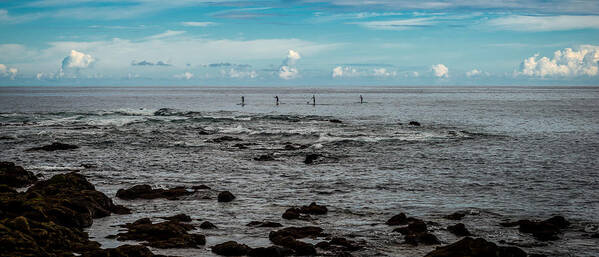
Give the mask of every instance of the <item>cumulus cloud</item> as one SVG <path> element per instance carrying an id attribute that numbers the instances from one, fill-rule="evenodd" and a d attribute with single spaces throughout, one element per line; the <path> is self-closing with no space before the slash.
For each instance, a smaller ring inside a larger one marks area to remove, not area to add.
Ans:
<path id="1" fill-rule="evenodd" d="M 258 77 L 258 75 L 256 71 L 252 70 L 240 70 L 233 68 L 231 68 L 227 70 L 221 70 L 221 74 L 226 77 L 239 79 L 242 78 L 253 78 L 251 79 Z"/>
<path id="2" fill-rule="evenodd" d="M 63 59 L 61 67 L 63 71 L 66 70 L 73 70 L 84 69 L 89 67 L 97 60 L 91 56 L 91 55 L 76 51 L 77 50 L 71 50 L 70 54 L 66 57 Z"/>
<path id="3" fill-rule="evenodd" d="M 299 76 L 299 70 L 295 67 L 294 67 L 298 60 L 301 59 L 301 55 L 296 51 L 292 50 L 288 50 L 287 58 L 283 61 L 283 65 L 279 67 L 279 72 L 278 74 L 280 78 L 287 80 L 293 79 Z"/>
<path id="4" fill-rule="evenodd" d="M 390 77 L 394 77 L 398 75 L 397 71 L 391 70 L 387 68 L 377 67 L 371 69 L 367 67 L 372 65 L 367 65 L 360 67 L 361 66 L 356 67 L 347 65 L 349 66 L 338 66 L 333 69 L 332 74 L 332 78 L 340 78 L 363 77 L 375 77 L 379 78 Z"/>
<path id="5" fill-rule="evenodd" d="M 14 80 L 15 79 L 18 72 L 18 69 L 13 67 L 9 67 L 3 64 L 0 64 L 0 77 L 5 78 L 10 78 L 8 79 Z"/>
<path id="6" fill-rule="evenodd" d="M 332 72 L 332 77 L 334 78 L 353 77 L 359 76 L 361 75 L 356 68 L 348 66 L 338 66 L 334 68 Z"/>
<path id="7" fill-rule="evenodd" d="M 158 61 L 155 63 L 143 60 L 143 61 L 138 62 L 134 61 L 131 62 L 132 67 L 133 66 L 172 66 L 172 65 L 162 61 Z"/>
<path id="8" fill-rule="evenodd" d="M 440 78 L 446 78 L 449 76 L 448 72 L 449 72 L 448 68 L 445 65 L 441 64 L 437 64 L 432 66 L 432 71 L 434 76 Z"/>
<path id="9" fill-rule="evenodd" d="M 581 45 L 577 51 L 570 48 L 555 51 L 552 58 L 546 57 L 541 57 L 537 54 L 525 59 L 520 65 L 520 69 L 514 73 L 518 75 L 534 77 L 566 77 L 589 76 L 596 76 L 599 72 L 599 46 L 587 45 Z"/>
<path id="10" fill-rule="evenodd" d="M 376 77 L 390 77 L 398 75 L 396 71 L 389 71 L 385 68 L 377 68 L 373 69 L 374 74 L 372 74 Z"/>
<path id="11" fill-rule="evenodd" d="M 173 75 L 174 78 L 180 79 L 184 79 L 189 80 L 193 78 L 194 76 L 194 74 L 190 72 L 183 72 L 185 73 Z"/>
<path id="12" fill-rule="evenodd" d="M 213 68 L 226 67 L 234 67 L 243 68 L 247 68 L 251 67 L 251 65 L 245 64 L 237 64 L 225 62 L 220 62 L 222 63 L 213 63 L 205 65 L 202 66 Z"/>

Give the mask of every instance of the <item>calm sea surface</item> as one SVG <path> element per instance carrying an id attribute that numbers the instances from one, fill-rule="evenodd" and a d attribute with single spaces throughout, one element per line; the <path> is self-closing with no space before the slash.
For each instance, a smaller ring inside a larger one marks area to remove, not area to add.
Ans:
<path id="1" fill-rule="evenodd" d="M 599 88 L 549 87 L 427 87 L 307 88 L 93 87 L 0 87 L 0 155 L 3 161 L 12 161 L 48 178 L 53 174 L 78 169 L 101 191 L 113 197 L 118 189 L 138 184 L 149 184 L 155 187 L 191 186 L 205 184 L 215 189 L 178 200 L 116 201 L 133 209 L 135 214 L 97 219 L 88 233 L 108 248 L 124 243 L 103 237 L 117 232 L 115 225 L 145 217 L 158 217 L 184 212 L 195 218 L 210 221 L 220 228 L 212 231 L 197 231 L 207 235 L 207 247 L 227 240 L 236 240 L 254 246 L 269 246 L 268 229 L 247 228 L 248 221 L 267 219 L 289 225 L 318 225 L 327 232 L 366 241 L 370 247 L 354 255 L 420 256 L 434 248 L 402 245 L 402 236 L 382 223 L 398 212 L 440 223 L 432 231 L 447 244 L 458 239 L 442 228 L 455 223 L 441 217 L 455 211 L 468 210 L 473 212 L 462 221 L 475 234 L 493 241 L 519 245 L 528 253 L 544 253 L 553 256 L 597 256 L 599 241 L 589 238 L 599 221 Z M 558 213 L 574 223 L 558 240 L 539 247 L 529 235 L 496 225 L 502 221 L 526 218 L 543 220 Z M 313 201 L 329 206 L 330 213 L 313 221 L 285 221 L 280 216 L 290 206 L 306 205 Z M 48 144 L 55 141 L 79 145 L 79 150 L 51 152 L 24 152 L 27 148 Z M 211 255 L 209 249 L 155 251 L 186 256 Z M 216 203 L 218 190 L 229 190 L 238 197 L 231 204 Z M 307 165 L 303 162 L 309 152 L 322 155 L 315 164 Z M 242 141 L 214 143 L 209 140 L 230 135 Z M 275 161 L 255 161 L 260 155 L 272 155 Z M 419 121 L 421 126 L 409 126 L 408 121 Z M 274 96 L 280 97 L 281 105 L 275 106 Z M 245 97 L 246 106 L 239 105 L 241 96 Z M 317 105 L 308 104 L 313 94 Z M 365 103 L 359 104 L 361 94 Z"/>

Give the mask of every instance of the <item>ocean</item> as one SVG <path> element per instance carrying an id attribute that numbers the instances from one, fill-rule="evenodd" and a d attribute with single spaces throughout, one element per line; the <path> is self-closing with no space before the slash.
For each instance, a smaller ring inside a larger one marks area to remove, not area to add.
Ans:
<path id="1" fill-rule="evenodd" d="M 423 256 L 435 246 L 411 246 L 402 243 L 403 237 L 384 224 L 388 218 L 401 212 L 436 223 L 431 229 L 442 242 L 451 243 L 459 239 L 443 228 L 456 222 L 442 217 L 456 211 L 470 212 L 462 222 L 477 236 L 496 242 L 518 246 L 527 252 L 559 256 L 598 256 L 599 240 L 588 236 L 599 228 L 599 87 L 328 87 L 322 88 L 236 87 L 165 87 L 0 87 L 0 161 L 11 161 L 47 178 L 54 174 L 77 170 L 84 175 L 101 191 L 113 198 L 118 189 L 144 184 L 165 188 L 205 184 L 215 190 L 177 200 L 114 200 L 134 210 L 132 215 L 115 215 L 96 220 L 87 233 L 107 248 L 126 243 L 104 237 L 117 233 L 117 225 L 147 217 L 155 218 L 181 213 L 214 223 L 219 229 L 197 231 L 207 236 L 207 247 L 200 249 L 153 250 L 158 253 L 186 256 L 213 256 L 208 247 L 231 239 L 253 247 L 270 245 L 267 230 L 245 226 L 250 221 L 272 220 L 288 225 L 318 225 L 328 233 L 363 241 L 369 246 L 353 254 L 357 256 Z M 500 222 L 522 219 L 545 219 L 560 214 L 573 223 L 556 241 L 540 243 L 527 234 L 499 226 Z M 307 205 L 312 202 L 326 205 L 330 212 L 311 221 L 283 220 L 280 215 L 289 207 Z M 80 146 L 77 150 L 48 152 L 24 150 L 59 141 Z M 216 203 L 216 191 L 230 190 L 237 197 L 232 203 Z M 304 163 L 307 154 L 319 154 L 313 165 Z M 211 141 L 224 136 L 234 137 L 236 141 Z M 273 157 L 267 161 L 255 160 L 261 156 Z M 275 96 L 279 96 L 280 104 L 275 106 Z M 421 126 L 409 125 L 414 120 Z M 314 94 L 316 105 L 310 103 Z M 240 105 L 242 95 L 246 105 Z"/>

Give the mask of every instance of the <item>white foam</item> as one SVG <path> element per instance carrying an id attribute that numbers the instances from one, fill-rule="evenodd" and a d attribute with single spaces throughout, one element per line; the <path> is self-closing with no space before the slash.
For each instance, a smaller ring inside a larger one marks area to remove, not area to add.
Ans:
<path id="1" fill-rule="evenodd" d="M 253 132 L 251 129 L 245 128 L 241 125 L 239 125 L 235 127 L 219 127 L 218 130 L 223 133 L 238 134 L 247 133 L 251 133 Z"/>
<path id="2" fill-rule="evenodd" d="M 82 166 L 31 166 L 26 168 L 28 169 L 26 170 L 33 170 L 52 171 L 73 171 L 82 170 L 86 168 Z"/>

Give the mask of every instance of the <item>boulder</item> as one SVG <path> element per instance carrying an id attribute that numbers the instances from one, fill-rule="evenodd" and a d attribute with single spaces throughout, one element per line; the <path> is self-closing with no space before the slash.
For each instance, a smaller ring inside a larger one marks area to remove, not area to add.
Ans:
<path id="1" fill-rule="evenodd" d="M 212 248 L 212 252 L 219 255 L 226 256 L 242 256 L 247 254 L 251 249 L 251 248 L 244 244 L 240 244 L 234 241 L 229 241 L 213 246 Z"/>
<path id="2" fill-rule="evenodd" d="M 259 222 L 261 221 L 253 221 L 249 223 L 245 226 L 258 227 L 282 227 L 282 224 L 275 222 L 265 221 Z"/>
<path id="3" fill-rule="evenodd" d="M 55 142 L 56 143 L 52 143 L 52 144 L 39 147 L 35 147 L 25 150 L 28 151 L 41 151 L 39 150 L 47 151 L 66 150 L 78 149 L 80 147 L 79 146 L 68 144 L 61 143 Z"/>
<path id="4" fill-rule="evenodd" d="M 216 229 L 217 227 L 215 225 L 208 221 L 204 221 L 200 226 L 200 228 L 205 229 Z"/>
<path id="5" fill-rule="evenodd" d="M 260 247 L 252 249 L 247 253 L 248 256 L 253 257 L 280 257 L 289 256 L 293 254 L 294 253 L 292 249 L 281 247 L 275 246 L 271 246 L 269 247 Z"/>
<path id="6" fill-rule="evenodd" d="M 116 197 L 127 200 L 140 199 L 148 199 L 165 198 L 171 200 L 175 200 L 179 197 L 193 194 L 195 192 L 188 191 L 183 187 L 177 187 L 169 189 L 152 189 L 150 185 L 144 185 L 136 185 L 130 188 L 126 189 L 119 189 L 117 192 Z"/>
<path id="7" fill-rule="evenodd" d="M 498 246 L 481 238 L 474 239 L 470 237 L 465 237 L 459 241 L 450 245 L 439 247 L 435 250 L 427 254 L 425 257 L 461 257 L 465 256 L 474 257 L 525 257 L 528 255 L 523 251 L 516 247 L 510 247 Z"/>
<path id="8" fill-rule="evenodd" d="M 458 224 L 450 226 L 447 227 L 447 230 L 455 235 L 460 237 L 467 236 L 471 236 L 472 234 L 468 231 L 463 223 L 458 223 Z"/>
<path id="9" fill-rule="evenodd" d="M 322 155 L 313 153 L 311 154 L 306 155 L 304 162 L 306 164 L 312 164 L 318 159 L 321 157 L 322 157 Z"/>
<path id="10" fill-rule="evenodd" d="M 236 198 L 231 192 L 227 191 L 223 191 L 218 194 L 218 202 L 230 202 L 234 200 Z"/>
<path id="11" fill-rule="evenodd" d="M 560 238 L 556 235 L 561 232 L 561 229 L 568 227 L 570 223 L 562 216 L 555 216 L 551 218 L 543 221 L 520 220 L 516 222 L 509 222 L 499 224 L 506 227 L 519 226 L 519 231 L 523 233 L 530 233 L 537 239 L 541 241 L 547 241 L 556 240 Z"/>
<path id="12" fill-rule="evenodd" d="M 153 224 L 146 218 L 145 218 L 124 226 L 129 230 L 127 232 L 117 234 L 117 240 L 122 241 L 127 240 L 146 241 L 148 242 L 143 244 L 146 245 L 157 248 L 198 248 L 199 245 L 203 245 L 206 243 L 205 236 L 197 234 L 188 234 L 187 231 L 194 229 L 193 225 L 181 223 L 174 220 Z"/>
<path id="13" fill-rule="evenodd" d="M 170 220 L 170 221 L 187 222 L 191 222 L 192 220 L 190 216 L 185 214 L 178 214 L 173 216 L 167 217 L 163 217 L 163 219 Z M 147 221 L 143 219 L 141 219 L 145 222 L 150 221 L 146 217 Z"/>
<path id="14" fill-rule="evenodd" d="M 401 213 L 392 217 L 388 220 L 387 220 L 386 224 L 391 226 L 402 225 L 406 225 L 408 222 L 407 217 L 405 213 Z"/>
<path id="15" fill-rule="evenodd" d="M 21 187 L 29 185 L 37 181 L 37 177 L 31 172 L 27 171 L 22 167 L 18 166 L 11 162 L 0 162 L 0 183 L 4 184 L 9 187 Z M 4 192 L 9 189 L 3 189 Z"/>
<path id="16" fill-rule="evenodd" d="M 314 202 L 311 203 L 311 204 L 307 206 L 303 206 L 299 208 L 293 207 L 288 209 L 283 213 L 282 217 L 285 219 L 290 219 L 288 220 L 295 219 L 309 220 L 311 219 L 310 214 L 318 215 L 322 215 L 327 213 L 328 211 L 327 207 L 323 205 L 319 205 Z"/>
<path id="17" fill-rule="evenodd" d="M 408 123 L 409 124 L 407 125 L 414 126 L 420 127 L 421 125 L 419 122 L 415 121 L 411 121 Z"/>
<path id="18" fill-rule="evenodd" d="M 466 217 L 466 212 L 462 211 L 458 211 L 444 217 L 447 219 L 452 220 L 461 220 L 465 215 Z"/>
<path id="19" fill-rule="evenodd" d="M 316 237 L 322 235 L 322 229 L 318 227 L 309 227 L 290 227 L 286 228 L 276 231 L 271 231 L 269 234 L 269 238 L 274 244 L 289 248 L 295 251 L 295 255 L 316 255 L 316 250 L 314 245 L 297 240 L 298 239 L 309 237 L 315 238 Z"/>

